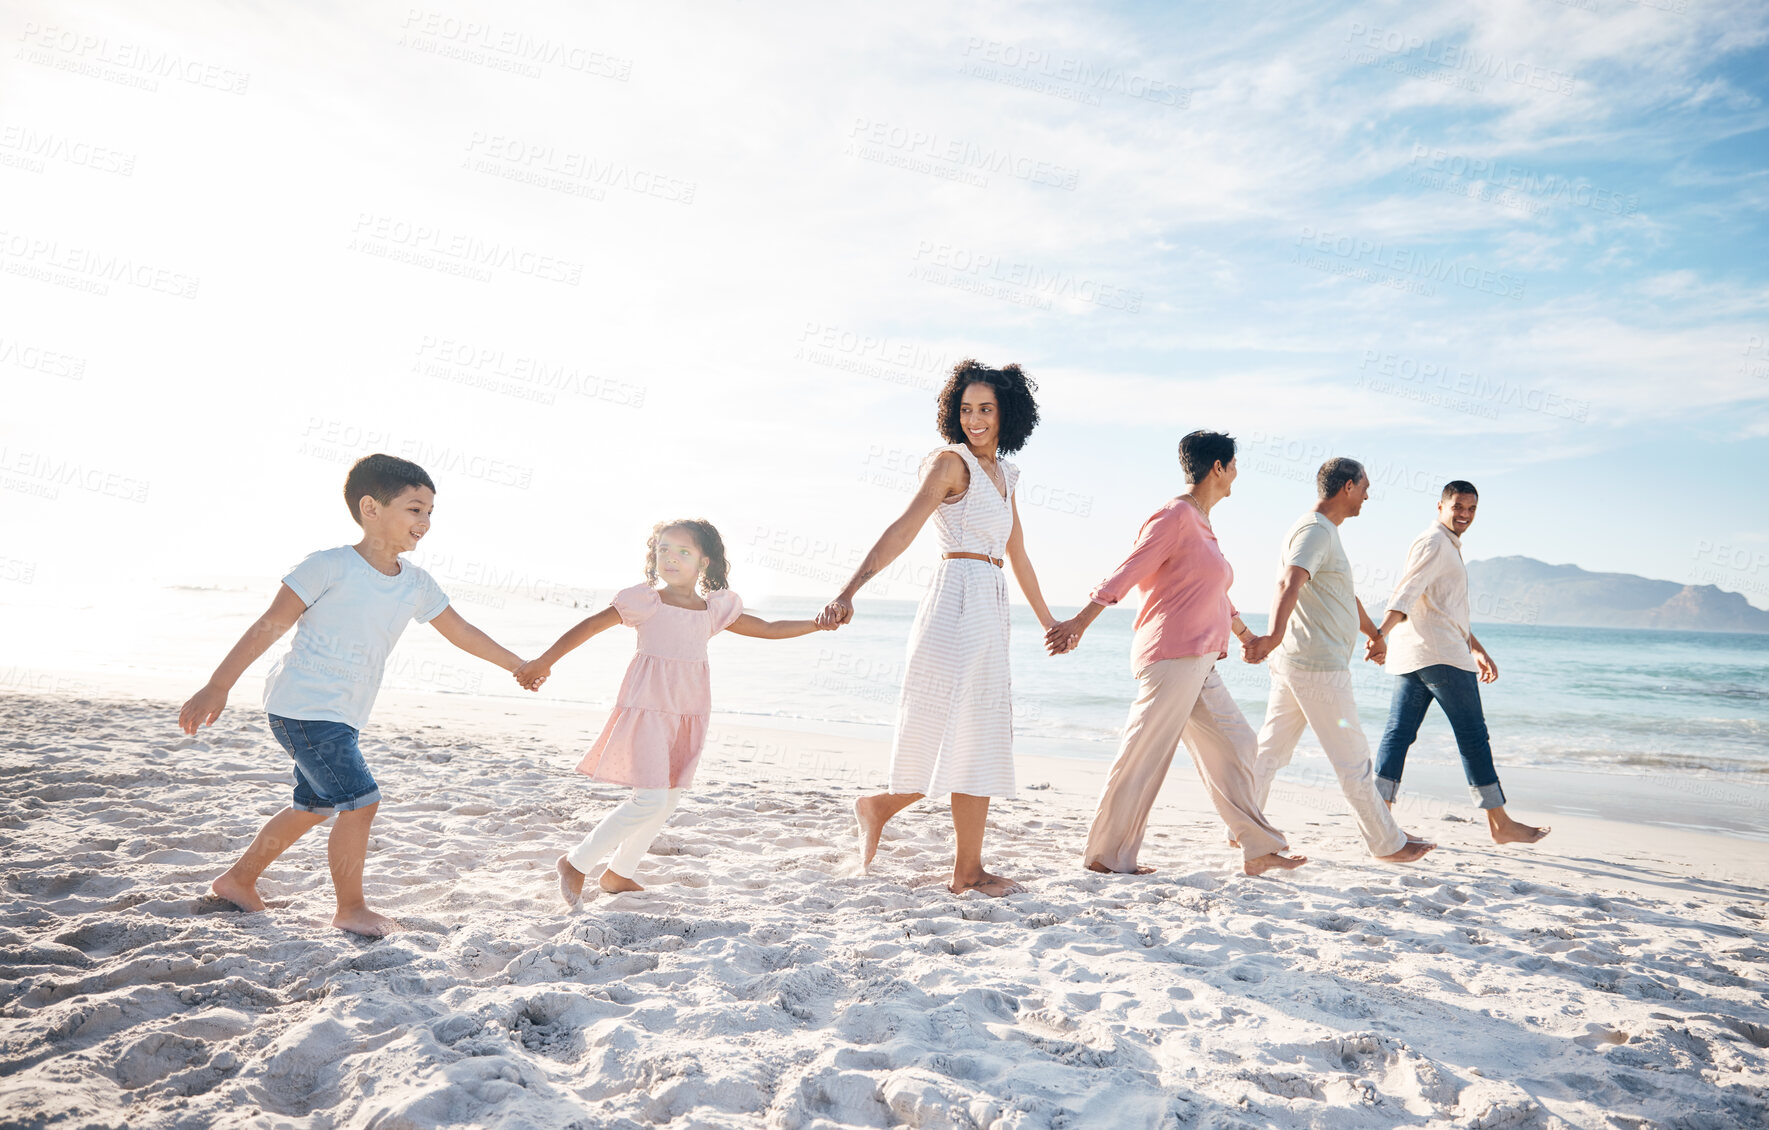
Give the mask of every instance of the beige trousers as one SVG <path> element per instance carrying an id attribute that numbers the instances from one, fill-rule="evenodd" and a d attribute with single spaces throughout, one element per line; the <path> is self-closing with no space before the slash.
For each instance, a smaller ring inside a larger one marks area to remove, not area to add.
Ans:
<path id="1" fill-rule="evenodd" d="M 1267 822 L 1257 803 L 1253 766 L 1257 748 L 1255 735 L 1215 670 L 1215 657 L 1206 655 L 1157 661 L 1138 674 L 1139 695 L 1132 705 L 1118 752 L 1101 795 L 1084 854 L 1084 864 L 1099 864 L 1114 872 L 1134 872 L 1150 812 L 1179 741 L 1184 740 L 1218 814 L 1249 860 L 1288 847 L 1284 835 Z"/>
<path id="2" fill-rule="evenodd" d="M 1408 839 L 1377 792 L 1369 744 L 1359 722 L 1348 671 L 1320 672 L 1288 669 L 1276 663 L 1270 667 L 1271 687 L 1265 720 L 1258 735 L 1258 752 L 1255 767 L 1257 805 L 1263 810 L 1277 772 L 1288 764 L 1305 725 L 1313 731 L 1333 768 L 1367 846 L 1373 855 L 1384 856 L 1400 850 Z"/>

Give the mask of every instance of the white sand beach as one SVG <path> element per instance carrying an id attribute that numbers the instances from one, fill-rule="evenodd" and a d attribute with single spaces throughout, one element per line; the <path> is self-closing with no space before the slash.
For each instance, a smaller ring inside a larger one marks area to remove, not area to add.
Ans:
<path id="1" fill-rule="evenodd" d="M 1423 864 L 1397 868 L 1366 857 L 1336 796 L 1288 784 L 1274 794 L 1273 818 L 1314 862 L 1280 878 L 1243 878 L 1187 764 L 1177 764 L 1151 823 L 1148 878 L 1093 876 L 1075 861 L 1102 766 L 1021 757 L 1021 797 L 995 806 L 988 858 L 1031 890 L 1003 900 L 949 895 L 945 807 L 930 803 L 892 825 L 871 875 L 855 875 L 851 801 L 882 772 L 885 749 L 864 742 L 718 727 L 699 780 L 639 871 L 645 893 L 594 897 L 572 912 L 558 899 L 551 864 L 619 795 L 570 771 L 599 716 L 537 701 L 516 712 L 462 697 L 388 694 L 363 742 L 386 795 L 369 849 L 367 895 L 405 929 L 375 941 L 332 930 L 323 837 L 311 834 L 266 874 L 267 913 L 244 914 L 205 896 L 206 886 L 288 796 L 286 760 L 244 692 L 215 727 L 192 740 L 177 732 L 169 699 L 1 697 L 0 1119 L 7 1127 L 1015 1127 L 1759 1127 L 1769 1121 L 1769 845 L 1560 817 L 1546 843 L 1498 850 L 1465 812 L 1402 820 L 1442 844 Z"/>

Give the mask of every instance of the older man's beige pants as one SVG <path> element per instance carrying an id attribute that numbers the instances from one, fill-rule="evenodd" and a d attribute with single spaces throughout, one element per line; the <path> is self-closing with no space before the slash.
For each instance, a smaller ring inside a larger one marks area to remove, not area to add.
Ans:
<path id="1" fill-rule="evenodd" d="M 1206 655 L 1156 661 L 1138 674 L 1139 694 L 1132 706 L 1118 752 L 1101 795 L 1084 854 L 1084 863 L 1123 873 L 1134 872 L 1149 815 L 1179 742 L 1184 741 L 1217 812 L 1249 860 L 1288 847 L 1284 835 L 1267 822 L 1257 803 L 1253 767 L 1257 749 L 1256 736 L 1215 671 L 1215 657 Z"/>
<path id="2" fill-rule="evenodd" d="M 1270 664 L 1271 686 L 1265 720 L 1258 736 L 1258 751 L 1254 768 L 1257 804 L 1263 809 L 1278 771 L 1288 765 L 1305 726 L 1312 729 L 1332 767 L 1370 853 L 1379 857 L 1399 851 L 1409 839 L 1377 792 L 1369 745 L 1358 718 L 1349 670 L 1322 672 L 1289 669 L 1279 663 Z"/>

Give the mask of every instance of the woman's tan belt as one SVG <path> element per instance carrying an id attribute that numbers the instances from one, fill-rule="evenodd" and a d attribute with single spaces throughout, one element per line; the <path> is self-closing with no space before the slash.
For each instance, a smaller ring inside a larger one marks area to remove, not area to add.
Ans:
<path id="1" fill-rule="evenodd" d="M 949 552 L 942 555 L 944 559 L 950 559 L 959 558 L 985 561 L 999 568 L 1003 566 L 1003 561 L 984 554 L 965 552 Z"/>

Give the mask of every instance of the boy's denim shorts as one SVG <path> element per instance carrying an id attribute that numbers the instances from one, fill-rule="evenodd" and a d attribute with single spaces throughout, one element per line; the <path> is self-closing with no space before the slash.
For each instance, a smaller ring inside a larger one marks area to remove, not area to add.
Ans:
<path id="1" fill-rule="evenodd" d="M 379 802 L 381 794 L 359 750 L 357 729 L 341 722 L 284 718 L 273 714 L 267 716 L 273 733 L 295 763 L 292 808 L 315 813 L 356 810 Z"/>

